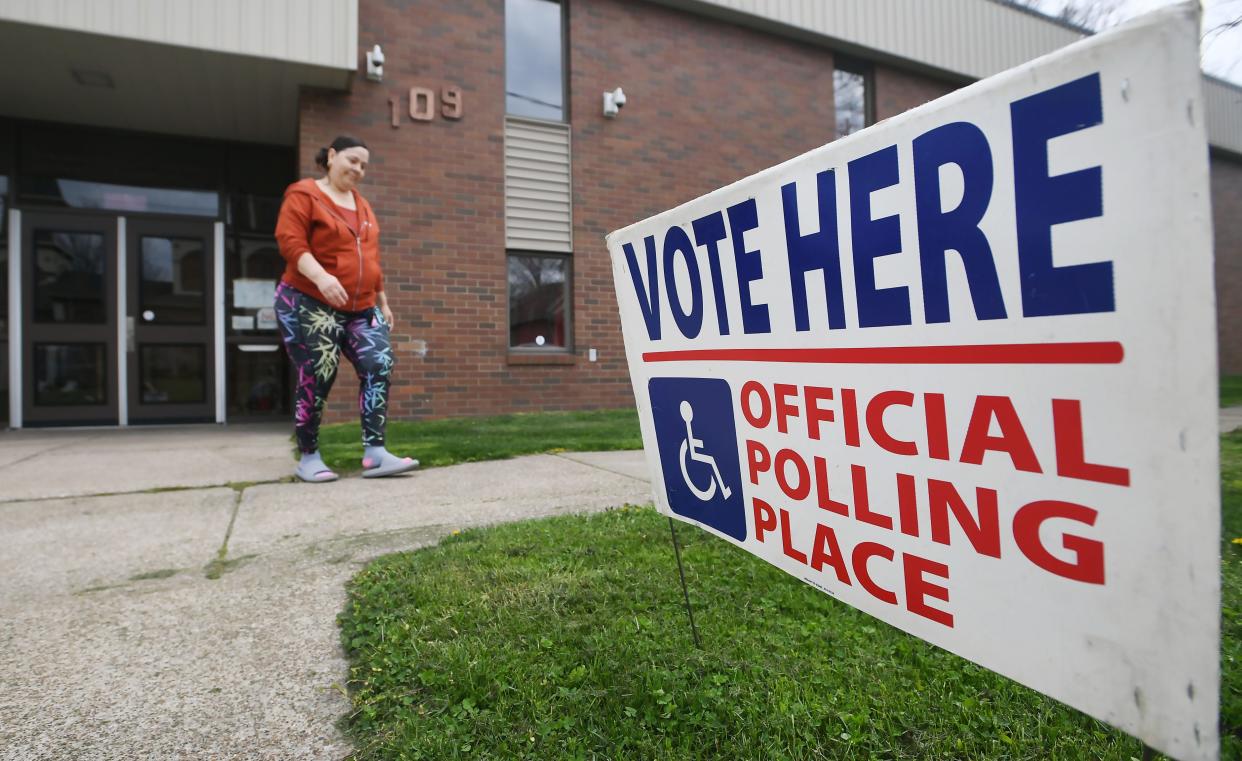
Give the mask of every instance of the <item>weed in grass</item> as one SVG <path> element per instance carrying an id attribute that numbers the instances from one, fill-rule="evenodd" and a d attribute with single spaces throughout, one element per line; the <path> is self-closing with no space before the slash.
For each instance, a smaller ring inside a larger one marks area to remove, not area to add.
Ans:
<path id="1" fill-rule="evenodd" d="M 160 569 L 157 570 L 141 573 L 129 577 L 129 581 L 134 581 L 151 580 L 168 578 L 179 573 L 179 569 Z"/>
<path id="2" fill-rule="evenodd" d="M 199 486 L 185 486 L 180 485 L 176 486 L 171 486 L 153 487 L 141 490 L 133 493 L 146 494 L 157 494 L 193 490 L 197 490 L 205 488 L 216 488 L 212 486 L 203 487 Z M 112 494 L 104 493 L 90 496 L 110 496 Z M 116 494 L 124 494 L 128 492 L 119 492 Z"/>
<path id="3" fill-rule="evenodd" d="M 257 556 L 256 554 L 248 554 L 239 557 L 226 559 L 225 557 L 219 556 L 210 561 L 204 568 L 204 573 L 206 579 L 213 580 L 219 580 L 224 574 L 235 570 L 239 567 Z"/>
<path id="4" fill-rule="evenodd" d="M 225 483 L 225 486 L 233 490 L 239 495 L 248 488 L 258 485 L 262 485 L 284 483 L 289 483 L 295 480 L 294 476 L 289 476 L 278 479 L 249 481 L 238 481 Z"/>
<path id="5" fill-rule="evenodd" d="M 73 593 L 76 595 L 85 595 L 108 590 L 120 588 L 126 585 L 123 584 L 113 584 L 109 585 L 100 585 L 84 588 Z"/>

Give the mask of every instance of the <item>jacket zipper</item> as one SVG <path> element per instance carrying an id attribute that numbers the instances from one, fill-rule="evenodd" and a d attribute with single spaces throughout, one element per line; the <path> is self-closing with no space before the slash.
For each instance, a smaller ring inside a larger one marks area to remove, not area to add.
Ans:
<path id="1" fill-rule="evenodd" d="M 360 237 L 359 233 L 355 233 L 356 249 L 358 261 L 358 273 L 356 281 L 356 285 L 352 304 L 353 308 L 351 311 L 356 311 L 357 300 L 360 292 L 361 282 L 363 274 L 363 259 L 361 251 Z"/>

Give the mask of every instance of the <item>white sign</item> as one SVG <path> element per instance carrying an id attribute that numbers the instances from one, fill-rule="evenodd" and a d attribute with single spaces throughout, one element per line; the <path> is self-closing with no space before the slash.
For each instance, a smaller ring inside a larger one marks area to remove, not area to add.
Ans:
<path id="1" fill-rule="evenodd" d="M 261 279 L 244 279 L 240 278 L 233 281 L 233 307 L 239 309 L 271 307 L 275 300 L 276 281 Z"/>
<path id="2" fill-rule="evenodd" d="M 259 309 L 256 313 L 257 327 L 260 330 L 274 330 L 278 326 L 276 313 L 274 307 L 267 307 Z"/>
<path id="3" fill-rule="evenodd" d="M 981 82 L 608 236 L 625 342 L 657 503 L 662 511 L 722 536 L 845 603 L 1091 714 L 1180 759 L 1214 759 L 1218 753 L 1219 514 L 1214 307 L 1207 154 L 1193 6 L 1183 4 Z"/>

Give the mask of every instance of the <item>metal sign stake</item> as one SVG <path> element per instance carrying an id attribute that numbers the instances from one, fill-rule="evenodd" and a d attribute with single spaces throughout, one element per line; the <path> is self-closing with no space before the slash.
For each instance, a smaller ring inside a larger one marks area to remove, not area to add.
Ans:
<path id="1" fill-rule="evenodd" d="M 669 523 L 671 535 L 679 572 L 680 579 L 684 597 L 685 605 L 695 645 L 697 649 L 703 649 L 694 619 L 686 582 L 673 518 L 669 517 Z"/>

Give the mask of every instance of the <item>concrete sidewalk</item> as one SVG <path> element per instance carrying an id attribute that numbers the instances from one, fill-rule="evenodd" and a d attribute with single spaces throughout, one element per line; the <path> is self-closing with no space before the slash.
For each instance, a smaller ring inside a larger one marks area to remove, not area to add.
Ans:
<path id="1" fill-rule="evenodd" d="M 318 485 L 285 482 L 293 464 L 286 426 L 207 426 L 80 432 L 11 432 L 0 436 L 0 685 L 0 759 L 340 759 L 351 750 L 335 725 L 350 709 L 343 689 L 348 676 L 335 619 L 345 603 L 345 584 L 367 560 L 384 553 L 428 545 L 455 529 L 523 518 L 594 510 L 652 499 L 642 452 L 545 455 L 435 469 L 390 479 L 349 479 Z"/>
<path id="2" fill-rule="evenodd" d="M 1242 427 L 1242 406 L 1235 406 L 1220 410 L 1220 429 L 1221 433 L 1227 433 Z"/>

